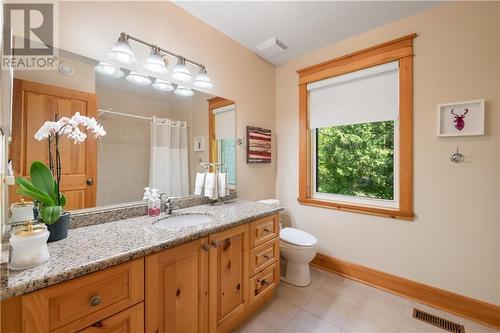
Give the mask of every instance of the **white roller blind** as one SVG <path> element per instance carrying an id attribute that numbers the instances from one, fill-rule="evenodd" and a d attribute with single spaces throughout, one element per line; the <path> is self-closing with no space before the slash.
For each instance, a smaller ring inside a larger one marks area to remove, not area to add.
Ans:
<path id="1" fill-rule="evenodd" d="M 216 139 L 235 139 L 235 109 L 234 104 L 228 106 L 212 110 L 215 116 L 215 131 Z"/>
<path id="2" fill-rule="evenodd" d="M 328 79 L 308 84 L 307 89 L 309 93 L 309 128 L 317 128 L 392 120 L 399 119 L 399 62 L 395 61 L 338 76 Z"/>

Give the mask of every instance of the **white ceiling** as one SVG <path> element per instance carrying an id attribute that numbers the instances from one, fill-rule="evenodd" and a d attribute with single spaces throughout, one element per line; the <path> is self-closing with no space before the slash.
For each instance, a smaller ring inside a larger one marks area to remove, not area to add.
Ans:
<path id="1" fill-rule="evenodd" d="M 423 1 L 307 1 L 177 1 L 176 4 L 258 54 L 255 46 L 271 37 L 275 37 L 289 47 L 285 52 L 275 57 L 266 57 L 261 54 L 268 61 L 276 65 L 282 64 L 288 60 L 319 48 L 414 14 L 418 12 L 435 6 L 439 2 Z"/>

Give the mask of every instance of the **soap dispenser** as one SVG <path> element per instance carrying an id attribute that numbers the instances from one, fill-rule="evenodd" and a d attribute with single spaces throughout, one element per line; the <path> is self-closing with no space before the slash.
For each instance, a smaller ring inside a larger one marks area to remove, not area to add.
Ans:
<path id="1" fill-rule="evenodd" d="M 11 256 L 9 268 L 12 270 L 21 270 L 41 265 L 49 260 L 49 253 L 47 245 L 47 241 L 50 233 L 47 229 L 46 225 L 42 223 L 34 224 L 33 225 L 30 219 L 26 224 L 15 228 L 11 232 L 11 236 L 9 240 L 11 247 Z"/>
<path id="2" fill-rule="evenodd" d="M 151 194 L 150 187 L 145 187 L 144 190 L 143 201 L 145 202 L 149 202 L 149 201 Z"/>
<path id="3" fill-rule="evenodd" d="M 158 189 L 152 189 L 150 199 L 149 197 L 148 206 L 148 215 L 152 217 L 158 216 L 160 214 L 161 208 L 161 202 L 158 193 Z"/>

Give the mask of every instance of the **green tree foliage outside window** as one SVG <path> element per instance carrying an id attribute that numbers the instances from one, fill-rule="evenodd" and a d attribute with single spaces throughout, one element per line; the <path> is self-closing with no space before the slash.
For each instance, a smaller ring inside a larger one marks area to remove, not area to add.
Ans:
<path id="1" fill-rule="evenodd" d="M 316 130 L 316 147 L 317 151 L 316 176 L 316 192 L 352 196 L 394 200 L 394 121 L 379 122 L 321 128 Z"/>

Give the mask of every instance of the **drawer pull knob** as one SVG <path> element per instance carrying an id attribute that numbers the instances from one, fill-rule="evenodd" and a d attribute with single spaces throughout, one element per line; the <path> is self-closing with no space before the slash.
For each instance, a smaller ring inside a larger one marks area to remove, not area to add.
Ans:
<path id="1" fill-rule="evenodd" d="M 90 326 L 99 328 L 103 327 L 103 325 L 101 321 L 97 322 Z"/>
<path id="2" fill-rule="evenodd" d="M 179 297 L 181 293 L 181 291 L 182 290 L 178 289 L 176 291 L 176 296 Z"/>
<path id="3" fill-rule="evenodd" d="M 239 291 L 241 288 L 241 286 L 239 282 L 236 287 L 237 290 Z"/>
<path id="4" fill-rule="evenodd" d="M 205 244 L 202 245 L 202 249 L 207 252 L 209 251 L 209 245 L 205 243 Z"/>
<path id="5" fill-rule="evenodd" d="M 100 304 L 101 302 L 101 297 L 97 295 L 91 297 L 90 302 L 91 306 L 96 306 Z"/>
<path id="6" fill-rule="evenodd" d="M 211 242 L 211 245 L 214 247 L 218 247 L 220 243 L 220 241 L 216 240 L 215 240 Z"/>
<path id="7" fill-rule="evenodd" d="M 265 279 L 264 279 L 260 281 L 261 286 L 266 286 L 270 284 L 270 282 L 269 282 Z"/>
<path id="8" fill-rule="evenodd" d="M 263 256 L 265 260 L 269 260 L 270 258 L 271 257 L 267 254 L 263 254 L 265 255 Z"/>
<path id="9" fill-rule="evenodd" d="M 263 231 L 266 231 L 264 232 L 270 233 L 270 229 L 266 227 L 266 228 L 263 229 Z"/>

